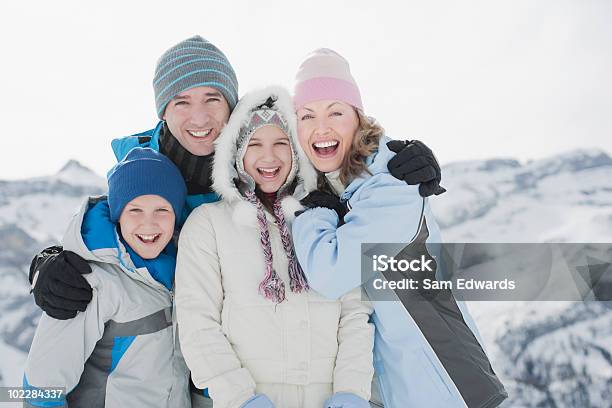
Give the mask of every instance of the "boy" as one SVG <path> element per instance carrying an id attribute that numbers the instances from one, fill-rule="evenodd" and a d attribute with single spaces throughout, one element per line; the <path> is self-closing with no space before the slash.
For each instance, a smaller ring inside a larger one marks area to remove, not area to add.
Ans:
<path id="1" fill-rule="evenodd" d="M 36 390 L 41 387 L 64 388 L 67 394 L 52 401 L 32 398 L 24 406 L 119 407 L 180 407 L 189 406 L 188 372 L 175 339 L 172 318 L 173 287 L 176 251 L 172 241 L 177 219 L 182 212 L 187 191 L 180 171 L 167 157 L 149 148 L 134 148 L 108 174 L 108 197 L 90 197 L 72 221 L 63 240 L 63 246 L 81 256 L 92 267 L 92 273 L 85 276 L 93 291 L 93 297 L 86 310 L 70 320 L 57 320 L 44 313 L 39 323 L 25 367 L 24 389 Z"/>

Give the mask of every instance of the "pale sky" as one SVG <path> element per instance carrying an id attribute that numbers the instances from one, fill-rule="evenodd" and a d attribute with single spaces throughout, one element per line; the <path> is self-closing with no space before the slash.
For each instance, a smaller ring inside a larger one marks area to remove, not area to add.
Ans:
<path id="1" fill-rule="evenodd" d="M 153 128 L 157 121 L 151 83 L 156 60 L 169 46 L 198 33 L 224 50 L 237 72 L 241 93 L 272 83 L 292 87 L 293 77 L 302 58 L 316 47 L 331 47 L 347 58 L 359 85 L 367 114 L 376 117 L 393 139 L 419 138 L 432 147 L 441 162 L 496 157 L 537 158 L 577 148 L 599 148 L 612 152 L 612 1 L 567 1 L 529 0 L 507 1 L 252 1 L 103 1 L 22 1 L 0 2 L 0 40 L 1 44 L 0 109 L 3 124 L 0 154 L 0 179 L 13 179 L 54 173 L 72 157 L 103 175 L 114 162 L 109 140 Z"/>

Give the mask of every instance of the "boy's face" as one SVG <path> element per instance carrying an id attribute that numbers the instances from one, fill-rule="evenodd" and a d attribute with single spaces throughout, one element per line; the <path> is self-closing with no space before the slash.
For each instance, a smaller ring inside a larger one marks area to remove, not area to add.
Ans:
<path id="1" fill-rule="evenodd" d="M 243 160 L 243 165 L 245 170 L 254 180 L 261 191 L 268 193 L 277 192 L 285 182 L 291 169 L 292 163 L 292 155 L 288 137 L 281 129 L 275 126 L 264 126 L 256 131 L 250 138 Z"/>
<path id="2" fill-rule="evenodd" d="M 175 224 L 175 215 L 171 204 L 163 198 L 157 195 L 144 195 L 136 198 L 131 201 L 125 206 L 119 219 L 119 223 L 122 236 L 128 245 L 139 255 L 144 259 L 152 259 L 156 258 L 172 238 Z"/>
<path id="3" fill-rule="evenodd" d="M 229 118 L 230 112 L 228 103 L 220 92 L 210 87 L 196 87 L 180 93 L 169 102 L 165 110 L 163 118 L 166 122 L 171 133 L 187 151 L 197 156 L 203 156 L 211 154 L 214 150 L 214 143 Z"/>

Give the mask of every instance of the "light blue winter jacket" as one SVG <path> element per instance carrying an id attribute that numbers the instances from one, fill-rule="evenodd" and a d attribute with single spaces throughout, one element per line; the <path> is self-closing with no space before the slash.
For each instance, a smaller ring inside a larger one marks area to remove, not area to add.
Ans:
<path id="1" fill-rule="evenodd" d="M 345 217 L 345 224 L 337 228 L 338 218 L 336 212 L 326 208 L 310 209 L 297 217 L 293 224 L 293 237 L 297 256 L 312 288 L 329 298 L 337 298 L 363 283 L 361 273 L 361 243 L 391 242 L 408 243 L 414 239 L 424 219 L 430 231 L 426 243 L 440 242 L 440 233 L 427 201 L 418 194 L 418 186 L 410 186 L 388 174 L 387 163 L 394 153 L 385 146 L 390 139 L 383 137 L 380 142 L 379 150 L 368 158 L 366 163 L 372 175 L 365 174 L 351 182 L 340 196 L 347 203 L 349 211 Z M 439 408 L 466 407 L 466 402 L 432 347 L 411 315 L 400 301 L 372 301 L 375 311 L 371 317 L 376 327 L 374 354 L 374 361 L 378 383 L 385 408 L 419 407 Z M 475 325 L 464 304 L 459 304 L 465 322 L 482 344 Z M 475 348 L 481 348 L 467 328 L 468 337 L 474 340 Z"/>

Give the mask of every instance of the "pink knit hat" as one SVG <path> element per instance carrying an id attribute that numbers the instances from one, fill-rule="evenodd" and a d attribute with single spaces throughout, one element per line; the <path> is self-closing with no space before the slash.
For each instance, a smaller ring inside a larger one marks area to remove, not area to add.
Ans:
<path id="1" fill-rule="evenodd" d="M 363 111 L 363 106 L 359 89 L 350 71 L 350 67 L 346 59 L 333 50 L 326 48 L 322 48 L 314 51 L 307 56 L 300 66 L 296 75 L 294 93 L 294 103 L 296 110 L 311 102 L 321 100 L 338 100 L 349 104 Z"/>

